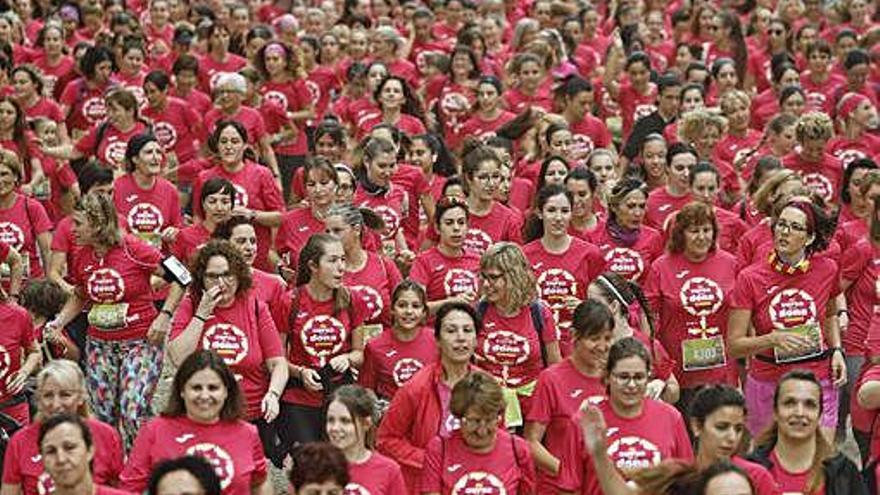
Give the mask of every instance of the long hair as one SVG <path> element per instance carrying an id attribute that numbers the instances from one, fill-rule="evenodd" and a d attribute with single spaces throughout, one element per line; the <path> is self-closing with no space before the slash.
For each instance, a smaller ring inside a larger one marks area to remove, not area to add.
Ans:
<path id="1" fill-rule="evenodd" d="M 220 419 L 224 421 L 234 421 L 242 418 L 244 414 L 244 396 L 234 375 L 223 359 L 215 351 L 203 350 L 199 349 L 188 356 L 179 367 L 174 378 L 166 407 L 162 415 L 168 417 L 180 417 L 186 415 L 186 408 L 182 396 L 186 384 L 195 373 L 207 369 L 213 370 L 219 376 L 227 391 L 227 398 L 220 412 Z"/>
<path id="2" fill-rule="evenodd" d="M 312 235 L 300 252 L 298 263 L 297 276 L 295 285 L 303 291 L 306 284 L 310 282 L 312 275 L 312 268 L 317 269 L 321 257 L 326 253 L 326 249 L 329 244 L 338 243 L 341 245 L 341 241 L 336 237 L 330 234 L 320 233 Z M 334 309 L 334 316 L 345 310 L 351 305 L 351 293 L 344 287 L 333 289 Z"/>
<path id="3" fill-rule="evenodd" d="M 382 80 L 377 87 L 373 95 L 375 102 L 381 102 L 381 93 L 386 84 L 391 81 L 398 81 L 401 85 L 404 98 L 404 102 L 401 109 L 401 113 L 410 115 L 418 119 L 423 122 L 425 121 L 424 115 L 419 101 L 408 83 L 401 77 L 393 75 L 389 75 Z M 381 103 L 378 105 L 381 107 Z"/>
<path id="4" fill-rule="evenodd" d="M 528 218 L 523 229 L 524 242 L 527 243 L 543 237 L 544 233 L 544 220 L 539 216 L 547 202 L 552 198 L 561 195 L 567 198 L 570 207 L 574 204 L 573 195 L 562 185 L 551 184 L 543 187 L 539 190 L 535 200 L 536 204 L 535 209 Z"/>
<path id="5" fill-rule="evenodd" d="M 95 231 L 94 236 L 96 243 L 104 247 L 108 247 L 122 244 L 123 235 L 118 223 L 118 216 L 116 208 L 111 197 L 103 194 L 86 194 L 80 198 L 75 210 L 84 215 L 87 221 Z"/>
<path id="6" fill-rule="evenodd" d="M 335 390 L 327 402 L 328 408 L 331 402 L 339 402 L 347 409 L 352 419 L 357 433 L 359 433 L 360 427 L 358 420 L 370 419 L 370 424 L 364 433 L 365 439 L 364 441 L 367 448 L 372 448 L 374 443 L 373 435 L 380 419 L 378 414 L 377 403 L 377 398 L 374 392 L 359 385 L 345 385 Z"/>
<path id="7" fill-rule="evenodd" d="M 507 291 L 507 300 L 512 308 L 522 308 L 529 304 L 537 298 L 536 280 L 533 272 L 520 247 L 516 244 L 508 242 L 499 242 L 490 247 L 483 255 L 480 262 L 480 269 L 484 271 L 491 268 L 499 270 L 504 278 Z"/>
<path id="8" fill-rule="evenodd" d="M 213 239 L 201 248 L 192 262 L 192 275 L 193 281 L 190 287 L 190 292 L 196 305 L 207 288 L 205 276 L 208 263 L 211 258 L 218 256 L 226 259 L 229 266 L 229 273 L 234 276 L 238 285 L 234 296 L 237 298 L 244 294 L 252 287 L 253 283 L 250 268 L 240 252 L 230 241 L 223 239 Z"/>
<path id="9" fill-rule="evenodd" d="M 24 167 L 30 167 L 31 155 L 29 149 L 29 139 L 27 134 L 28 128 L 25 113 L 17 101 L 10 96 L 5 96 L 0 99 L 0 103 L 6 102 L 13 106 L 15 113 L 15 119 L 13 124 L 12 139 L 15 144 L 16 150 L 20 160 Z"/>

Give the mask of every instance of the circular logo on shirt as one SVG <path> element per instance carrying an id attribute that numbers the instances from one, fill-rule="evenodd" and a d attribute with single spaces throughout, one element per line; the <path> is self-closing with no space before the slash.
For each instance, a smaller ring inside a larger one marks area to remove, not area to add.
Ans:
<path id="1" fill-rule="evenodd" d="M 454 485 L 451 492 L 454 495 L 469 495 L 473 494 L 486 495 L 506 495 L 507 493 L 505 486 L 495 474 L 478 471 L 467 473 L 458 479 Z M 452 469 L 451 465 L 446 469 Z"/>
<path id="2" fill-rule="evenodd" d="M 633 114 L 633 118 L 634 122 L 638 120 L 651 114 L 656 111 L 656 106 L 652 104 L 640 104 L 635 107 Z"/>
<path id="3" fill-rule="evenodd" d="M 445 273 L 443 284 L 445 293 L 447 297 L 455 296 L 469 292 L 478 293 L 478 282 L 476 274 L 471 271 L 458 268 L 452 268 Z"/>
<path id="4" fill-rule="evenodd" d="M 127 142 L 121 141 L 113 141 L 108 144 L 104 152 L 104 159 L 109 163 L 118 167 L 124 162 L 127 145 Z"/>
<path id="5" fill-rule="evenodd" d="M 309 319 L 303 326 L 300 337 L 305 350 L 309 355 L 320 358 L 324 358 L 335 355 L 341 350 L 347 338 L 347 329 L 340 321 L 333 317 L 328 315 L 318 315 Z"/>
<path id="6" fill-rule="evenodd" d="M 813 322 L 817 320 L 817 310 L 815 301 L 811 295 L 800 289 L 786 289 L 777 293 L 770 302 L 769 309 L 770 318 L 775 328 L 786 328 Z"/>
<path id="7" fill-rule="evenodd" d="M 220 479 L 221 489 L 224 490 L 230 486 L 235 475 L 235 467 L 231 457 L 225 450 L 218 446 L 210 443 L 199 443 L 187 449 L 186 454 L 189 455 L 200 456 L 206 459 L 212 466 Z"/>
<path id="8" fill-rule="evenodd" d="M 312 99 L 312 104 L 317 105 L 322 96 L 322 92 L 320 86 L 315 82 L 311 80 L 306 80 L 305 85 Z"/>
<path id="9" fill-rule="evenodd" d="M 264 100 L 271 102 L 279 106 L 279 108 L 286 110 L 288 107 L 288 100 L 286 96 L 283 92 L 271 90 L 266 92 L 263 96 Z"/>
<path id="10" fill-rule="evenodd" d="M 616 247 L 607 252 L 604 258 L 608 266 L 610 271 L 630 280 L 634 280 L 641 276 L 644 269 L 644 261 L 641 255 L 635 250 L 623 247 Z"/>
<path id="11" fill-rule="evenodd" d="M 566 297 L 575 295 L 577 290 L 577 282 L 574 276 L 568 271 L 563 269 L 551 268 L 539 274 L 537 282 L 540 297 L 552 304 L 564 301 Z"/>
<path id="12" fill-rule="evenodd" d="M 133 94 L 136 100 L 139 108 L 143 108 L 147 103 L 147 101 L 144 90 L 139 86 L 126 86 L 125 89 Z"/>
<path id="13" fill-rule="evenodd" d="M 403 386 L 408 381 L 424 366 L 423 363 L 416 359 L 412 358 L 402 358 L 395 363 L 392 372 L 394 383 L 399 387 Z"/>
<path id="14" fill-rule="evenodd" d="M 16 224 L 11 222 L 0 222 L 0 241 L 19 251 L 23 248 L 25 238 L 24 233 L 20 227 Z"/>
<path id="15" fill-rule="evenodd" d="M 818 92 L 807 92 L 806 96 L 806 100 L 807 106 L 818 110 L 823 108 L 825 104 L 826 100 L 826 96 L 822 93 Z"/>
<path id="16" fill-rule="evenodd" d="M 163 121 L 159 121 L 154 124 L 153 128 L 154 134 L 158 142 L 164 151 L 170 151 L 176 146 L 178 137 L 175 127 L 170 123 Z"/>
<path id="17" fill-rule="evenodd" d="M 723 303 L 724 297 L 722 289 L 714 280 L 703 277 L 694 277 L 685 281 L 680 290 L 680 300 L 684 308 L 689 314 L 699 317 L 712 315 L 718 311 Z"/>
<path id="18" fill-rule="evenodd" d="M 835 192 L 831 181 L 826 177 L 819 173 L 810 173 L 803 176 L 804 181 L 809 189 L 820 196 L 827 201 L 833 201 Z"/>
<path id="19" fill-rule="evenodd" d="M 345 486 L 344 491 L 344 495 L 371 495 L 371 492 L 361 485 L 353 482 L 350 482 Z"/>
<path id="20" fill-rule="evenodd" d="M 855 149 L 844 149 L 837 152 L 834 154 L 840 159 L 843 169 L 846 170 L 852 162 L 859 159 L 866 158 L 865 154 L 859 150 Z"/>
<path id="21" fill-rule="evenodd" d="M 449 114 L 459 114 L 468 111 L 470 104 L 466 96 L 457 92 L 447 92 L 442 96 L 440 101 L 442 110 Z"/>
<path id="22" fill-rule="evenodd" d="M 494 242 L 490 236 L 482 230 L 475 228 L 470 228 L 463 243 L 465 249 L 481 256 Z"/>
<path id="23" fill-rule="evenodd" d="M 158 207 L 150 203 L 139 203 L 132 207 L 129 211 L 127 218 L 128 226 L 132 232 L 151 233 L 158 232 L 161 228 L 164 222 L 163 216 Z"/>
<path id="24" fill-rule="evenodd" d="M 572 143 L 570 150 L 571 155 L 577 159 L 586 157 L 595 147 L 593 140 L 589 136 L 582 134 L 574 134 L 572 137 Z"/>
<path id="25" fill-rule="evenodd" d="M 82 107 L 82 114 L 89 123 L 94 124 L 105 118 L 106 114 L 106 108 L 103 97 L 93 97 L 85 100 Z"/>
<path id="26" fill-rule="evenodd" d="M 661 454 L 657 446 L 648 440 L 637 436 L 625 436 L 613 441 L 609 446 L 607 451 L 609 456 L 614 462 L 616 467 L 624 473 L 630 473 L 656 465 L 661 461 Z"/>
<path id="27" fill-rule="evenodd" d="M 99 303 L 115 303 L 122 300 L 125 290 L 125 283 L 123 278 L 117 271 L 112 268 L 99 268 L 92 272 L 89 276 L 86 283 L 87 292 L 92 300 Z"/>
<path id="28" fill-rule="evenodd" d="M 233 366 L 242 362 L 249 352 L 249 342 L 245 333 L 235 325 L 224 323 L 218 323 L 209 327 L 204 333 L 202 339 L 202 347 L 206 350 L 211 350 L 216 351 L 218 355 L 224 359 L 225 363 L 229 366 Z"/>
<path id="29" fill-rule="evenodd" d="M 243 207 L 247 208 L 249 201 L 249 197 L 247 192 L 244 187 L 237 184 L 233 183 L 233 186 L 235 190 L 235 201 L 234 206 L 239 207 Z"/>
<path id="30" fill-rule="evenodd" d="M 49 75 L 44 72 L 42 78 L 43 76 L 43 96 L 49 97 L 53 97 L 54 90 L 59 78 L 53 75 Z"/>
<path id="31" fill-rule="evenodd" d="M 370 313 L 366 320 L 376 320 L 381 314 L 384 308 L 382 298 L 378 291 L 372 287 L 368 286 L 357 285 L 351 287 L 361 298 L 365 303 Z"/>
<path id="32" fill-rule="evenodd" d="M 493 363 L 504 366 L 513 366 L 521 364 L 527 360 L 530 353 L 530 345 L 528 339 L 519 334 L 504 330 L 496 330 L 488 333 L 483 343 L 483 353 L 488 360 Z"/>
<path id="33" fill-rule="evenodd" d="M 37 491 L 38 495 L 47 495 L 51 494 L 55 492 L 55 486 L 54 482 L 49 474 L 43 471 L 39 476 L 37 480 Z"/>
<path id="34" fill-rule="evenodd" d="M 364 204 L 363 206 L 371 207 L 377 215 L 381 217 L 385 225 L 385 227 L 382 233 L 382 238 L 386 240 L 393 238 L 399 228 L 401 219 L 399 213 L 390 207 L 385 205 L 372 206 Z"/>
<path id="35" fill-rule="evenodd" d="M 11 359 L 10 355 L 8 351 L 4 346 L 0 345 L 0 384 L 4 383 L 10 370 L 11 363 Z"/>

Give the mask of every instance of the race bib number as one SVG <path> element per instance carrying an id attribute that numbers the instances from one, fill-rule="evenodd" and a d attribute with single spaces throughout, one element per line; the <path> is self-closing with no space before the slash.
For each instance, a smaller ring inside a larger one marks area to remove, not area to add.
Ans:
<path id="1" fill-rule="evenodd" d="M 121 328 L 125 326 L 129 307 L 128 303 L 117 303 L 113 304 L 94 304 L 91 308 L 88 314 L 88 323 L 97 328 L 104 330 L 112 330 Z"/>
<path id="2" fill-rule="evenodd" d="M 160 234 L 155 232 L 134 232 L 135 235 L 142 240 L 153 247 L 161 249 L 162 245 L 162 239 Z"/>
<path id="3" fill-rule="evenodd" d="M 795 362 L 821 355 L 823 351 L 822 346 L 822 335 L 818 324 L 814 322 L 789 328 L 777 329 L 776 331 L 791 333 L 809 338 L 809 344 L 803 348 L 792 352 L 787 352 L 778 348 L 774 348 L 775 363 L 779 364 Z"/>
<path id="4" fill-rule="evenodd" d="M 685 340 L 681 342 L 682 350 L 682 362 L 684 371 L 692 371 L 712 369 L 722 367 L 726 365 L 726 357 L 723 337 L 719 335 L 712 337 Z"/>
<path id="5" fill-rule="evenodd" d="M 380 324 L 370 324 L 368 325 L 362 325 L 355 330 L 355 331 L 360 333 L 363 337 L 364 345 L 381 334 L 383 330 L 383 326 Z"/>

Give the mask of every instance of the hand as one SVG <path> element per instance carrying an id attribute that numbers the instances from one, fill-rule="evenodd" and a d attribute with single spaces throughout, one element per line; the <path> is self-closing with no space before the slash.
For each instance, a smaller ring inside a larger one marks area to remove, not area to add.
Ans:
<path id="1" fill-rule="evenodd" d="M 776 331 L 773 334 L 773 346 L 788 354 L 793 354 L 810 347 L 811 343 L 808 337 L 790 332 Z"/>
<path id="2" fill-rule="evenodd" d="M 579 423 L 583 434 L 586 450 L 594 456 L 598 453 L 605 451 L 606 447 L 607 428 L 601 411 L 594 405 L 585 400 L 580 407 Z"/>
<path id="3" fill-rule="evenodd" d="M 323 390 L 323 386 L 321 382 L 320 376 L 317 371 L 310 368 L 303 367 L 301 373 L 302 380 L 306 389 L 315 392 Z"/>
<path id="4" fill-rule="evenodd" d="M 666 385 L 665 381 L 660 379 L 654 379 L 647 384 L 646 391 L 646 397 L 656 400 L 659 400 L 662 394 L 665 389 Z"/>
<path id="5" fill-rule="evenodd" d="M 25 184 L 20 186 L 20 189 L 23 194 L 27 196 L 33 196 L 33 189 L 31 185 L 29 184 Z"/>
<path id="6" fill-rule="evenodd" d="M 351 366 L 351 362 L 348 354 L 342 354 L 332 358 L 329 363 L 335 372 L 342 374 L 346 372 Z"/>
<path id="7" fill-rule="evenodd" d="M 454 301 L 458 301 L 467 304 L 471 304 L 477 299 L 477 294 L 472 291 L 468 291 L 457 295 L 452 298 Z"/>
<path id="8" fill-rule="evenodd" d="M 411 250 L 407 249 L 403 249 L 398 252 L 397 256 L 397 260 L 404 265 L 408 265 L 412 263 L 416 255 Z"/>
<path id="9" fill-rule="evenodd" d="M 43 339 L 48 342 L 53 343 L 58 343 L 61 339 L 60 335 L 61 329 L 60 322 L 56 319 L 54 319 L 49 321 L 44 325 L 43 330 Z"/>
<path id="10" fill-rule="evenodd" d="M 232 216 L 243 217 L 247 219 L 252 221 L 255 217 L 253 210 L 247 208 L 242 206 L 236 206 L 232 212 Z M 280 183 L 280 180 L 276 179 L 276 181 Z"/>
<path id="11" fill-rule="evenodd" d="M 294 284 L 296 279 L 296 272 L 295 268 L 291 267 L 287 264 L 281 263 L 278 268 L 279 274 L 288 284 Z"/>
<path id="12" fill-rule="evenodd" d="M 163 345 L 170 325 L 170 317 L 164 313 L 160 313 L 152 322 L 148 330 L 147 339 L 149 343 L 155 346 L 159 346 Z"/>
<path id="13" fill-rule="evenodd" d="M 9 395 L 16 395 L 22 391 L 26 383 L 28 376 L 24 370 L 20 369 L 15 373 L 10 375 L 6 380 L 6 390 Z"/>
<path id="14" fill-rule="evenodd" d="M 844 356 L 841 352 L 836 351 L 832 352 L 831 365 L 832 376 L 833 384 L 836 388 L 840 388 L 847 383 L 847 367 Z"/>
<path id="15" fill-rule="evenodd" d="M 180 230 L 175 227 L 170 226 L 162 231 L 161 236 L 163 242 L 167 244 L 173 243 L 176 239 L 177 235 Z"/>
<path id="16" fill-rule="evenodd" d="M 261 411 L 266 422 L 271 423 L 278 415 L 280 411 L 279 401 L 278 397 L 274 392 L 270 391 L 265 394 L 261 402 Z"/>
<path id="17" fill-rule="evenodd" d="M 219 301 L 222 288 L 219 284 L 214 286 L 204 291 L 203 292 L 202 297 L 196 310 L 193 316 L 198 315 L 207 319 L 213 312 Z"/>

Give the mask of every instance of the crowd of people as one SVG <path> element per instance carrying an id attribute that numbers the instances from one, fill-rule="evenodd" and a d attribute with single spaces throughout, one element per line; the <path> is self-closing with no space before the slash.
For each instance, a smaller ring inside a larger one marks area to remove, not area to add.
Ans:
<path id="1" fill-rule="evenodd" d="M 1 495 L 272 494 L 281 489 L 273 472 L 284 472 L 290 494 L 844 495 L 880 494 L 880 158 L 880 4 L 859 0 L 311 0 L 103 0 L 17 0 L 0 3 L 0 322 L 0 408 Z"/>

